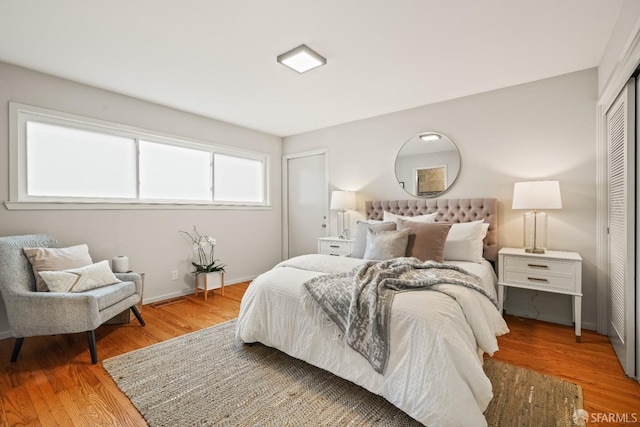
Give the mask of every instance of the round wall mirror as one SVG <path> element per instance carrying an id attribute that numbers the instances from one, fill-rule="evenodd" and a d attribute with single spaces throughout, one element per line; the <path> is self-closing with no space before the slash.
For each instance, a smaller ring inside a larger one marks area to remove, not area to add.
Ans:
<path id="1" fill-rule="evenodd" d="M 454 142 L 444 135 L 436 132 L 423 132 L 410 139 L 402 146 L 397 155 L 395 165 L 395 173 L 399 184 L 406 192 L 415 197 L 428 198 L 437 197 L 452 187 L 459 174 L 461 161 L 459 152 Z"/>

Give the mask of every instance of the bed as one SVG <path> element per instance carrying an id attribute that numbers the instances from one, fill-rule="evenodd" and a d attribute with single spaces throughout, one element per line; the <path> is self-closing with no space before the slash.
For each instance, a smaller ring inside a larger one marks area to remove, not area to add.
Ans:
<path id="1" fill-rule="evenodd" d="M 344 275 L 374 263 L 360 258 L 312 254 L 285 260 L 253 280 L 242 299 L 236 334 L 237 338 L 246 343 L 259 342 L 333 373 L 381 396 L 423 424 L 433 426 L 486 426 L 483 412 L 492 398 L 492 387 L 482 368 L 483 353 L 493 354 L 498 349 L 496 337 L 509 331 L 495 305 L 496 278 L 493 266 L 497 256 L 497 204 L 495 199 L 439 199 L 431 200 L 366 201 L 366 218 L 374 224 L 387 224 L 383 220 L 390 215 L 403 217 L 396 224 L 406 224 L 406 217 L 430 218 L 433 223 L 466 224 L 455 230 L 481 222 L 484 226 L 480 244 L 481 260 L 444 260 L 444 264 L 456 266 L 475 275 L 483 288 L 483 292 L 448 283 L 435 285 L 428 291 L 397 292 L 393 300 L 390 314 L 388 359 L 382 372 L 346 343 L 342 332 L 309 294 L 304 283 L 325 279 L 331 275 Z M 398 258 L 390 261 L 414 260 L 416 258 Z"/>

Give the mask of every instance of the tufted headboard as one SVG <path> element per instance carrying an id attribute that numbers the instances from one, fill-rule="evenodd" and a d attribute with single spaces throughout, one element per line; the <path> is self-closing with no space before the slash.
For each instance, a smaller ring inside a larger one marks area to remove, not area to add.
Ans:
<path id="1" fill-rule="evenodd" d="M 483 257 L 490 261 L 496 262 L 498 249 L 497 214 L 497 199 L 491 198 L 480 198 L 476 199 L 424 199 L 377 201 L 365 201 L 366 216 L 367 220 L 383 220 L 383 211 L 387 211 L 398 215 L 413 216 L 437 212 L 436 222 L 449 222 L 453 223 L 468 222 L 482 219 L 490 225 L 484 241 L 484 248 Z"/>

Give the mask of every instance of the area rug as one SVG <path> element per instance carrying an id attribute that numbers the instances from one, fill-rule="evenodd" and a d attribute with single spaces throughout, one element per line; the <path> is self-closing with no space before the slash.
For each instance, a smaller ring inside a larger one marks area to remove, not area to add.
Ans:
<path id="1" fill-rule="evenodd" d="M 259 344 L 246 346 L 234 338 L 236 320 L 225 323 L 105 360 L 103 365 L 119 387 L 129 398 L 150 426 L 344 426 L 418 426 L 422 425 L 379 396 L 325 371 L 293 358 L 279 351 Z M 485 361 L 485 369 L 494 386 L 494 398 L 485 413 L 489 426 L 571 426 L 574 410 L 582 407 L 582 389 L 575 384 L 489 359 Z"/>

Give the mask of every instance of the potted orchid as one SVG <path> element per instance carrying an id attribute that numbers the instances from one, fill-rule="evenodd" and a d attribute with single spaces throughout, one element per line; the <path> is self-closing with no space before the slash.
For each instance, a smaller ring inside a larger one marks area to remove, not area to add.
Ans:
<path id="1" fill-rule="evenodd" d="M 214 258 L 215 247 L 217 242 L 214 237 L 199 234 L 195 226 L 194 227 L 194 235 L 184 231 L 180 231 L 180 233 L 184 234 L 190 238 L 194 246 L 194 251 L 197 252 L 197 262 L 193 261 L 192 264 L 196 270 L 192 272 L 198 274 L 200 273 L 225 272 L 226 265 L 219 262 L 220 260 Z"/>

